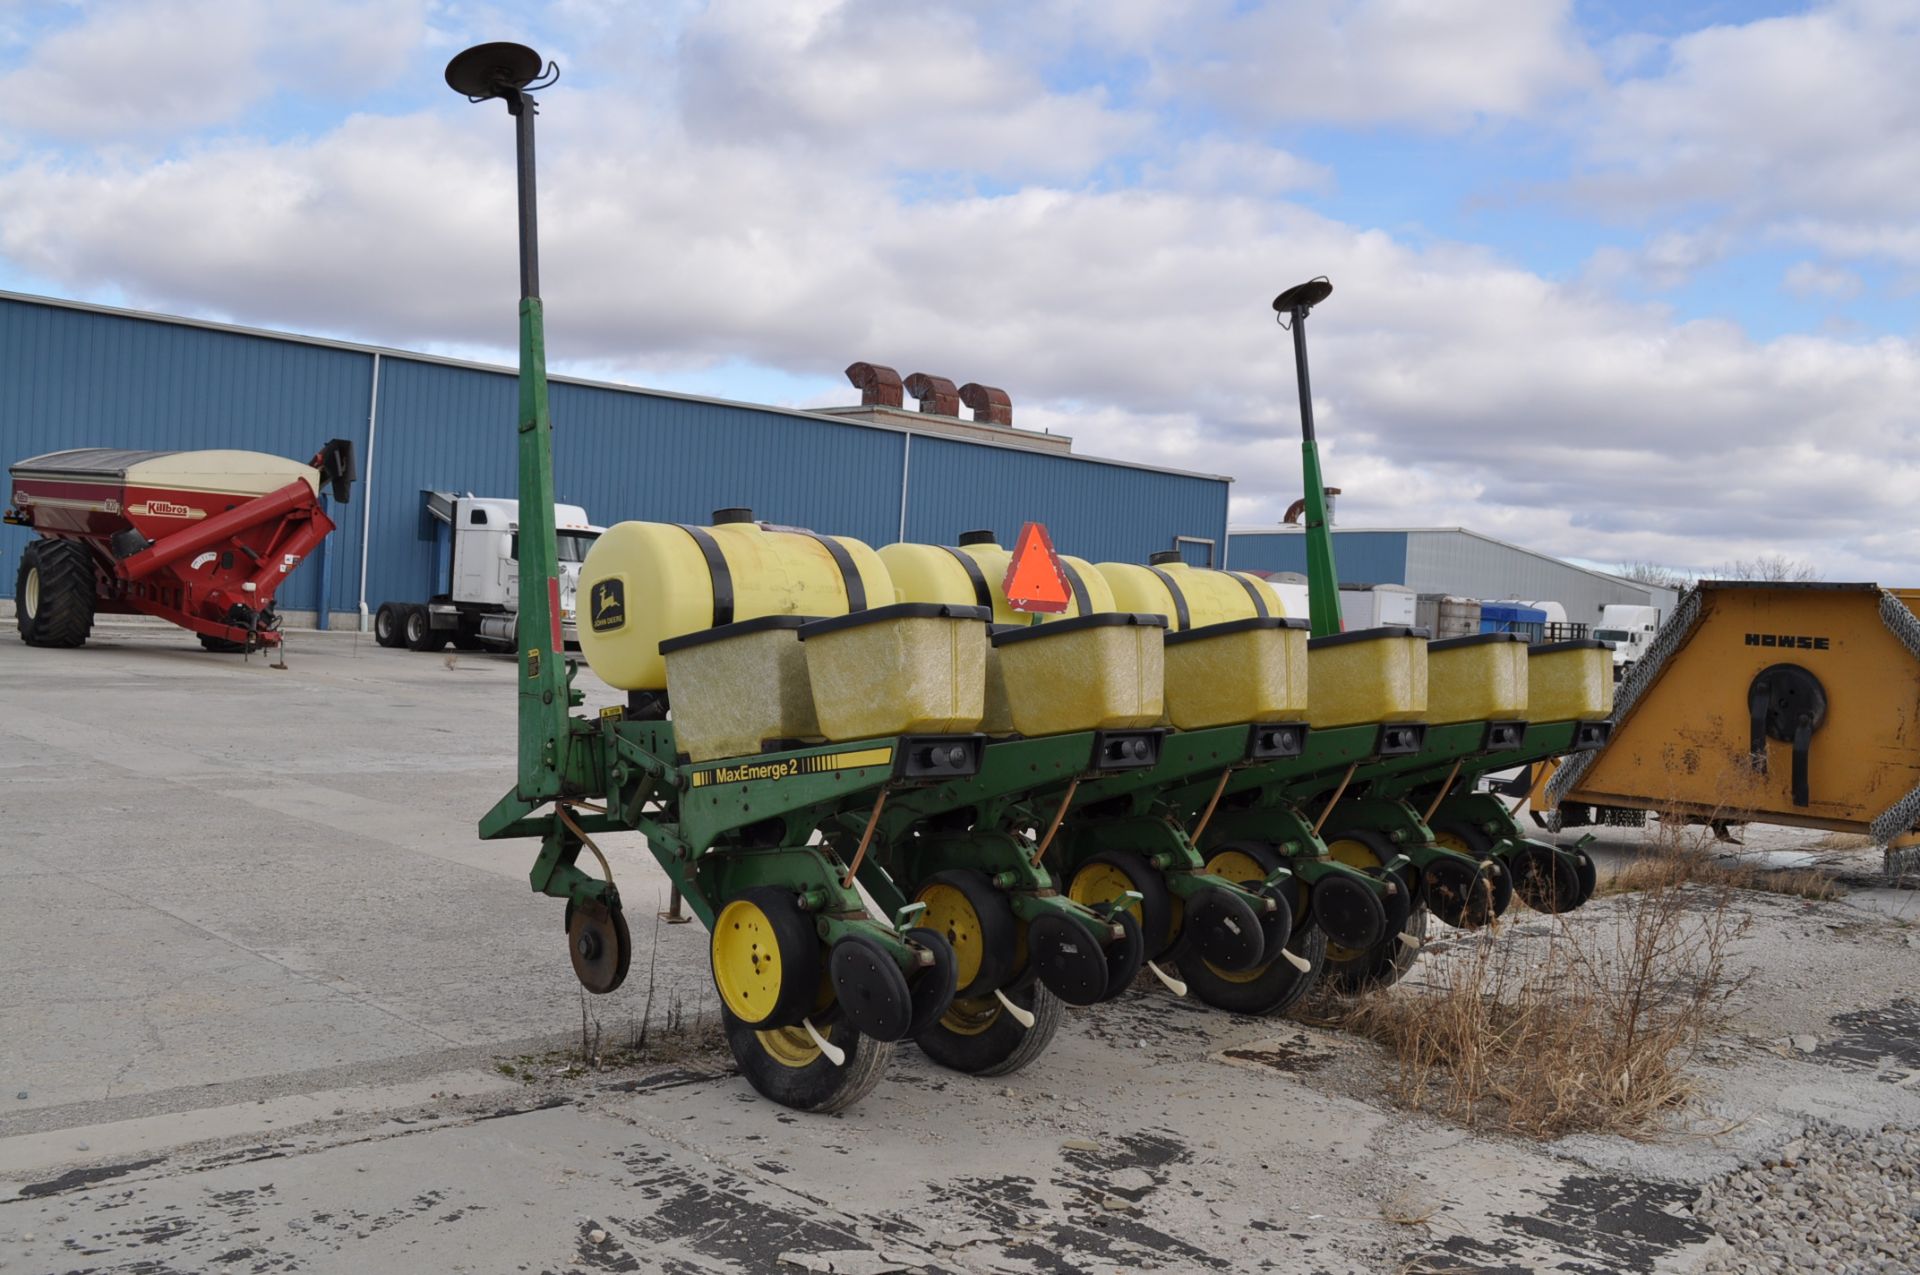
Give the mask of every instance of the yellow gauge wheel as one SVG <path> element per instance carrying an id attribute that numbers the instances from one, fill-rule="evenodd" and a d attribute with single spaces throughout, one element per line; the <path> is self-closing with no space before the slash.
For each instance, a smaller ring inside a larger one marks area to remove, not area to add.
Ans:
<path id="1" fill-rule="evenodd" d="M 990 996 L 954 1000 L 946 1014 L 939 1020 L 940 1026 L 950 1032 L 965 1036 L 976 1036 L 988 1030 L 998 1021 L 1004 1012 L 997 997 Z"/>
<path id="2" fill-rule="evenodd" d="M 1382 867 L 1383 863 L 1373 849 L 1362 841 L 1351 838 L 1340 838 L 1328 842 L 1329 855 L 1332 859 L 1345 865 L 1363 870 Z"/>
<path id="3" fill-rule="evenodd" d="M 782 961 L 772 921 L 752 899 L 741 898 L 727 904 L 716 919 L 711 941 L 711 958 L 716 986 L 728 1010 L 748 1024 L 766 1020 L 773 1012 L 781 990 Z M 811 1044 L 803 1029 L 800 1037 Z M 769 1032 L 762 1037 L 781 1034 Z"/>
<path id="4" fill-rule="evenodd" d="M 1435 829 L 1433 835 L 1434 845 L 1476 858 L 1479 853 L 1454 831 Z"/>
<path id="5" fill-rule="evenodd" d="M 1117 865 L 1096 860 L 1086 864 L 1072 877 L 1067 893 L 1073 901 L 1089 907 L 1104 904 L 1135 888 L 1132 878 Z M 1141 901 L 1136 900 L 1128 909 L 1137 923 L 1144 925 Z"/>
<path id="6" fill-rule="evenodd" d="M 984 942 L 981 921 L 965 894 L 959 888 L 943 882 L 931 882 L 916 895 L 916 901 L 927 904 L 919 923 L 945 937 L 953 950 L 956 961 L 956 986 L 966 988 L 978 977 L 984 953 Z M 997 1008 L 997 1003 L 987 998 Z"/>
<path id="7" fill-rule="evenodd" d="M 796 1068 L 806 1067 L 821 1057 L 821 1051 L 804 1027 L 791 1027 L 777 1030 L 757 1032 L 756 1037 L 761 1047 L 769 1057 L 787 1067 Z"/>
<path id="8" fill-rule="evenodd" d="M 1266 874 L 1252 857 L 1239 850 L 1227 849 L 1216 852 L 1207 862 L 1206 871 L 1236 884 L 1264 880 Z M 1224 970 L 1210 962 L 1205 962 L 1207 969 L 1220 979 L 1235 983 L 1249 983 L 1263 976 L 1271 966 L 1271 961 L 1247 970 L 1237 971 Z"/>

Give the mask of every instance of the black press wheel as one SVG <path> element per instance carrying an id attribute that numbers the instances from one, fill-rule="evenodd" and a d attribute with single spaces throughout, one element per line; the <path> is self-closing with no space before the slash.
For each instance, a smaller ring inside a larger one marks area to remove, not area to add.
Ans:
<path id="1" fill-rule="evenodd" d="M 1482 828 L 1466 822 L 1458 821 L 1437 825 L 1433 829 L 1435 844 L 1494 866 L 1468 878 L 1457 872 L 1445 874 L 1446 885 L 1443 898 L 1437 889 L 1432 903 L 1435 915 L 1448 924 L 1463 928 L 1480 928 L 1505 913 L 1515 895 L 1517 885 L 1514 865 L 1501 865 L 1493 856 L 1494 838 Z"/>
<path id="2" fill-rule="evenodd" d="M 1597 867 L 1591 856 L 1584 848 L 1576 847 L 1562 852 L 1572 857 L 1577 877 L 1578 891 L 1572 907 L 1582 906 L 1591 899 L 1597 888 Z"/>
<path id="3" fill-rule="evenodd" d="M 1260 916 L 1244 898 L 1224 888 L 1213 886 L 1198 890 L 1184 900 L 1183 932 L 1191 941 L 1190 946 L 1209 962 L 1223 969 L 1234 971 L 1250 970 L 1260 965 L 1265 955 L 1266 939 Z"/>
<path id="4" fill-rule="evenodd" d="M 376 643 L 381 647 L 398 649 L 404 645 L 402 625 L 406 605 L 383 601 L 376 610 L 373 621 L 373 632 Z"/>
<path id="5" fill-rule="evenodd" d="M 1284 948 L 1302 960 L 1308 966 L 1304 971 L 1281 955 L 1252 970 L 1237 972 L 1218 969 L 1190 948 L 1177 965 L 1192 994 L 1204 1003 L 1236 1014 L 1269 1015 L 1285 1012 L 1317 984 L 1326 960 L 1327 938 L 1311 918 L 1294 926 Z"/>
<path id="6" fill-rule="evenodd" d="M 828 1114 L 847 1109 L 871 1091 L 880 1080 L 895 1047 L 862 1034 L 834 1009 L 826 1012 L 813 1028 L 843 1055 L 837 1064 L 802 1025 L 762 1030 L 742 1021 L 723 1005 L 721 1015 L 728 1043 L 742 1074 L 757 1092 L 778 1104 L 799 1111 Z"/>
<path id="7" fill-rule="evenodd" d="M 839 1010 L 860 1034 L 888 1043 L 907 1038 L 913 1017 L 913 1004 L 906 977 L 887 949 L 877 940 L 864 934 L 848 934 L 832 947 L 828 960 L 829 973 Z"/>
<path id="8" fill-rule="evenodd" d="M 933 954 L 933 965 L 923 968 L 909 980 L 912 1003 L 912 1017 L 908 1034 L 916 1037 L 928 1029 L 950 1009 L 957 990 L 957 961 L 952 948 L 943 935 L 925 926 L 908 930 L 905 937 L 910 944 Z"/>
<path id="9" fill-rule="evenodd" d="M 1350 994 L 1392 985 L 1407 973 L 1417 961 L 1427 934 L 1428 909 L 1422 906 L 1413 909 L 1408 918 L 1392 937 L 1370 948 L 1359 950 L 1330 949 L 1323 973 L 1330 986 L 1342 993 Z M 1413 942 L 1401 942 L 1402 934 Z"/>
<path id="10" fill-rule="evenodd" d="M 1108 944 L 1105 952 L 1107 968 L 1104 1000 L 1115 1000 L 1132 985 L 1143 965 L 1145 957 L 1144 944 L 1139 927 L 1130 911 L 1120 910 L 1114 913 L 1113 919 L 1124 931 L 1123 937 Z"/>
<path id="11" fill-rule="evenodd" d="M 1055 912 L 1049 912 L 1034 919 L 1026 928 L 1029 959 L 1041 983 L 1063 1001 L 1073 1006 L 1088 1006 L 1105 999 L 1108 982 L 1108 963 L 1105 949 L 1081 923 Z"/>
<path id="12" fill-rule="evenodd" d="M 1407 880 L 1395 872 L 1385 876 L 1395 889 L 1376 902 L 1380 905 L 1382 925 L 1377 939 L 1365 942 L 1351 941 L 1342 930 L 1359 937 L 1353 928 L 1334 926 L 1335 912 L 1323 904 L 1319 893 L 1340 877 L 1327 876 L 1316 886 L 1315 911 L 1331 931 L 1323 976 L 1334 989 L 1348 993 L 1396 982 L 1415 961 L 1426 932 L 1426 907 L 1413 905 Z M 1397 855 L 1397 849 L 1389 837 L 1371 829 L 1352 829 L 1327 837 L 1330 855 L 1336 860 L 1370 875 L 1383 875 L 1386 863 Z M 1349 886 L 1364 889 L 1359 882 L 1348 880 Z M 1403 942 L 1403 934 L 1415 942 Z"/>
<path id="13" fill-rule="evenodd" d="M 43 538 L 32 541 L 23 550 L 16 578 L 16 621 L 21 640 L 36 647 L 73 648 L 85 644 L 94 618 L 95 572 L 87 547 L 76 541 Z"/>
<path id="14" fill-rule="evenodd" d="M 1532 910 L 1548 914 L 1559 914 L 1578 906 L 1580 888 L 1579 873 L 1573 858 L 1542 843 L 1523 841 L 1507 860 L 1515 894 Z"/>
<path id="15" fill-rule="evenodd" d="M 586 990 L 595 994 L 606 994 L 620 987 L 628 972 L 632 948 L 629 930 L 621 910 L 597 901 L 570 907 L 568 919 L 568 944 L 570 959 L 577 978 Z"/>
<path id="16" fill-rule="evenodd" d="M 1032 1015 L 1034 1022 L 1030 1028 L 1020 1023 L 994 995 L 955 1000 L 946 1015 L 915 1039 L 923 1053 L 936 1063 L 959 1072 L 987 1077 L 1006 1075 L 1021 1069 L 1042 1055 L 1066 1014 L 1063 1003 L 1044 987 L 1034 983 L 1025 988 L 1004 993 L 1009 1000 Z"/>

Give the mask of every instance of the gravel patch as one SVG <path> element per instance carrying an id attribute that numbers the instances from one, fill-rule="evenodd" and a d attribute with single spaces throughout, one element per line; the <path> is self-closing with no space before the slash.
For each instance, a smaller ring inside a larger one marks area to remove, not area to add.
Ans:
<path id="1" fill-rule="evenodd" d="M 1867 1132 L 1819 1124 L 1757 1165 L 1737 1170 L 1708 1184 L 1692 1208 L 1696 1216 L 1712 1226 L 1730 1248 L 1711 1257 L 1703 1269 L 1716 1275 L 1751 1272 L 1802 1271 L 1851 1275 L 1884 1272 L 1904 1275 L 1920 1267 L 1920 1130 L 1889 1125 Z"/>

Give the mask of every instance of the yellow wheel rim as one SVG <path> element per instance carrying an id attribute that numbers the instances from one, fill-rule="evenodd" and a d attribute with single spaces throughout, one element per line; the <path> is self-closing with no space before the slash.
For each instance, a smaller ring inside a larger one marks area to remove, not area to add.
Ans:
<path id="1" fill-rule="evenodd" d="M 978 977 L 983 956 L 984 946 L 980 919 L 962 891 L 944 881 L 926 885 L 915 898 L 927 905 L 918 923 L 943 935 L 953 949 L 957 968 L 957 986 L 966 988 Z"/>
<path id="2" fill-rule="evenodd" d="M 1264 880 L 1266 874 L 1255 859 L 1241 851 L 1228 849 L 1217 852 L 1206 864 L 1206 871 L 1236 884 Z M 1224 970 L 1210 962 L 1205 962 L 1207 970 L 1223 981 L 1239 984 L 1252 982 L 1267 972 L 1272 963 L 1268 962 L 1249 970 L 1235 971 Z"/>
<path id="3" fill-rule="evenodd" d="M 1085 865 L 1074 875 L 1069 885 L 1068 894 L 1073 901 L 1090 907 L 1104 904 L 1135 888 L 1132 879 L 1118 867 L 1110 863 L 1093 862 Z M 1128 910 L 1139 924 L 1144 925 L 1142 904 L 1137 901 Z"/>
<path id="4" fill-rule="evenodd" d="M 954 1000 L 947 1013 L 939 1020 L 941 1028 L 958 1035 L 973 1036 L 983 1033 L 998 1021 L 1004 1010 L 996 997 L 990 995 L 986 997 Z"/>
<path id="5" fill-rule="evenodd" d="M 711 941 L 711 959 L 717 988 L 728 1010 L 745 1023 L 761 1022 L 773 1012 L 781 989 L 782 965 L 777 939 L 770 918 L 753 902 L 739 898 L 727 904 L 716 919 Z M 763 1037 L 779 1033 L 762 1033 Z"/>
<path id="6" fill-rule="evenodd" d="M 1456 833 L 1451 831 L 1434 831 L 1434 844 L 1447 849 L 1471 856 L 1477 857 L 1474 850 Z"/>
<path id="7" fill-rule="evenodd" d="M 1382 862 L 1373 849 L 1357 839 L 1341 838 L 1328 843 L 1329 856 L 1335 861 L 1360 869 L 1376 868 L 1382 866 Z"/>
<path id="8" fill-rule="evenodd" d="M 758 1032 L 756 1036 L 761 1047 L 768 1056 L 785 1066 L 798 1069 L 807 1066 L 822 1056 L 818 1047 L 803 1027 L 792 1027 L 778 1030 Z"/>

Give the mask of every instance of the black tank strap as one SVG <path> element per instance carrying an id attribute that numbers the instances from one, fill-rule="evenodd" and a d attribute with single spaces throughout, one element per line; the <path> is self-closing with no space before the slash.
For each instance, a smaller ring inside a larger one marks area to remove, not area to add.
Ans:
<path id="1" fill-rule="evenodd" d="M 1170 594 L 1175 612 L 1175 631 L 1185 631 L 1192 627 L 1190 614 L 1187 602 L 1181 589 L 1170 573 L 1159 567 L 1150 565 L 1146 568 L 1159 578 Z"/>
<path id="2" fill-rule="evenodd" d="M 971 583 L 977 605 L 993 610 L 994 605 L 994 595 L 977 560 L 962 549 L 948 546 L 939 546 L 958 562 L 966 573 Z"/>
<path id="3" fill-rule="evenodd" d="M 1269 612 L 1264 597 L 1254 579 L 1241 573 L 1229 571 L 1225 573 L 1238 581 L 1246 591 L 1254 604 L 1256 616 L 1260 618 L 1268 618 Z"/>
<path id="4" fill-rule="evenodd" d="M 1085 616 L 1093 613 L 1087 589 L 1078 571 L 1062 557 L 1060 565 L 1074 596 L 1078 615 Z"/>
<path id="5" fill-rule="evenodd" d="M 820 544 L 832 556 L 841 575 L 850 613 L 868 609 L 863 579 L 848 549 L 836 540 L 804 528 L 761 524 L 764 531 L 805 536 Z"/>
<path id="6" fill-rule="evenodd" d="M 712 627 L 733 623 L 735 606 L 733 584 L 729 565 L 717 540 L 704 528 L 682 524 L 675 524 L 692 538 L 700 550 L 709 570 L 713 600 Z"/>

